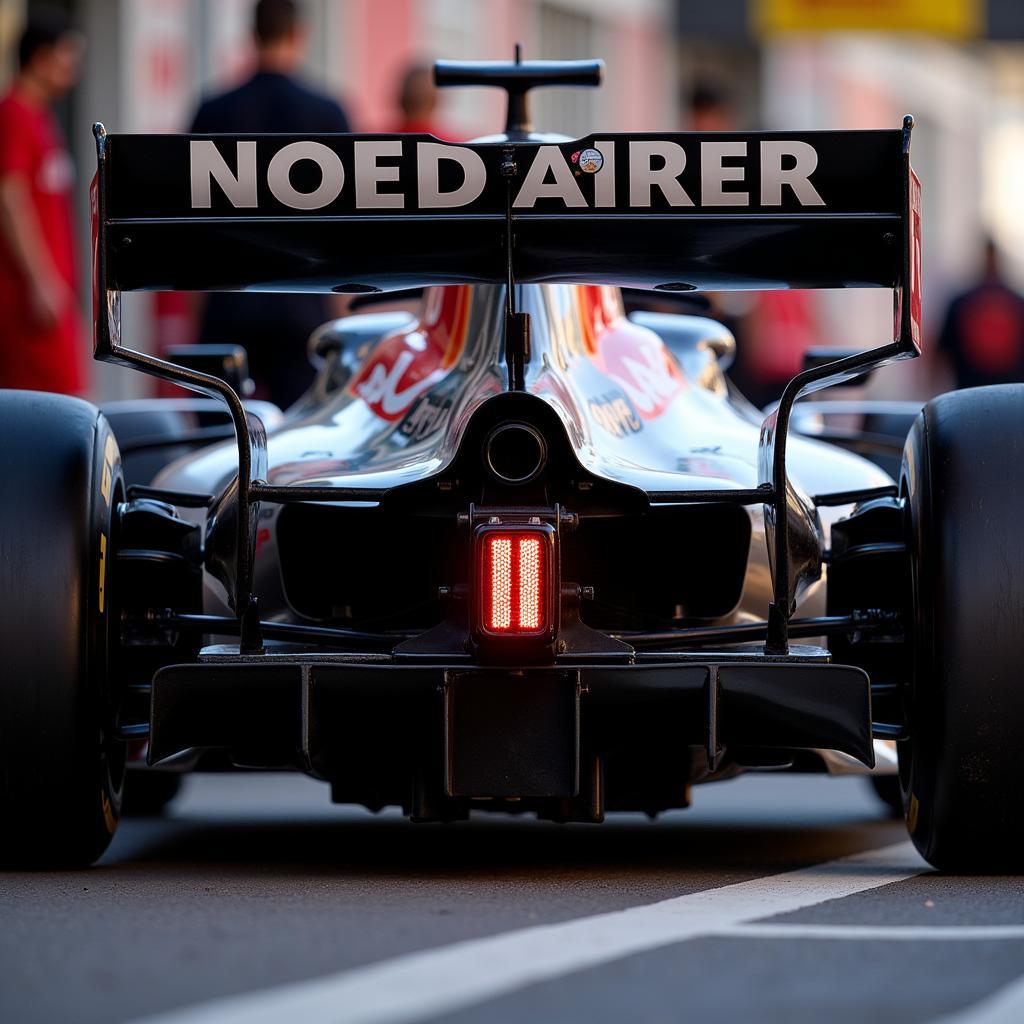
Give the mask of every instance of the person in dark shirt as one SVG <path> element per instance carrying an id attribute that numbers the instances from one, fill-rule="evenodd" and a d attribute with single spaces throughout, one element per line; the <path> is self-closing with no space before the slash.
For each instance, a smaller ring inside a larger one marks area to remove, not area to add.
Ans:
<path id="1" fill-rule="evenodd" d="M 981 279 L 965 292 L 955 297 L 948 306 L 938 340 L 938 350 L 946 360 L 959 388 L 1024 381 L 1024 297 L 1007 284 L 1000 268 L 997 248 L 992 240 L 987 240 L 985 246 L 984 269 Z"/>
<path id="2" fill-rule="evenodd" d="M 317 134 L 351 131 L 347 115 L 337 102 L 301 84 L 295 76 L 305 54 L 308 33 L 295 0 L 259 0 L 254 9 L 254 33 L 257 52 L 257 72 L 239 88 L 202 102 L 191 125 L 192 134 L 221 133 L 256 134 L 278 132 Z M 212 294 L 204 309 L 199 341 L 204 343 L 239 344 L 246 346 L 258 394 L 285 408 L 292 404 L 307 387 L 313 374 L 306 357 L 306 342 L 313 329 L 337 314 L 330 297 L 322 295 L 274 294 Z"/>

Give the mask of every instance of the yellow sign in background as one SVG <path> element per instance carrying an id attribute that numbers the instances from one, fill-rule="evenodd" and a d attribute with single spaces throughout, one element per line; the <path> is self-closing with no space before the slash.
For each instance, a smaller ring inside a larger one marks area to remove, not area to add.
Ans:
<path id="1" fill-rule="evenodd" d="M 750 0 L 751 27 L 758 35 L 791 32 L 864 31 L 919 32 L 962 38 L 976 37 L 982 33 L 984 18 L 984 0 Z"/>

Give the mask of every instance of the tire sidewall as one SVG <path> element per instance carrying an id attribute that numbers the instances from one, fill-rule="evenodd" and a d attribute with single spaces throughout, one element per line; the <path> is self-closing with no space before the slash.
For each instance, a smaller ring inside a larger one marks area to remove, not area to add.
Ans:
<path id="1" fill-rule="evenodd" d="M 120 698 L 116 658 L 119 624 L 116 561 L 116 527 L 118 506 L 125 498 L 121 456 L 115 436 L 101 413 L 97 418 L 87 544 L 85 548 L 90 564 L 82 577 L 88 581 L 88 594 L 85 604 L 82 662 L 94 717 L 92 736 L 98 750 L 94 783 L 95 793 L 96 833 L 107 837 L 104 847 L 114 835 L 120 818 L 125 775 L 126 744 L 115 737 L 116 716 Z"/>
<path id="2" fill-rule="evenodd" d="M 930 686 L 935 687 L 934 602 L 929 599 L 934 585 L 929 572 L 934 568 L 929 553 L 935 558 L 929 525 L 934 526 L 926 417 L 924 413 L 908 437 L 901 472 L 900 489 L 906 503 L 906 527 L 909 569 L 909 612 L 911 619 L 911 673 L 907 685 L 905 704 L 910 736 L 897 744 L 900 783 L 907 829 L 916 846 L 927 860 L 929 854 L 928 838 L 931 834 L 935 776 L 935 747 L 943 732 L 940 701 L 930 698 Z"/>

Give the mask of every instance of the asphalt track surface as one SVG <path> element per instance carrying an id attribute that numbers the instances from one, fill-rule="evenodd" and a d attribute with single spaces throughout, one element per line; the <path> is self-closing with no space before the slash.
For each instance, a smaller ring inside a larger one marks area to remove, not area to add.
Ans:
<path id="1" fill-rule="evenodd" d="M 1019 1024 L 1024 1015 L 1024 877 L 957 878 L 931 872 L 906 844 L 902 824 L 888 820 L 861 780 L 760 776 L 696 789 L 694 808 L 650 822 L 639 816 L 614 816 L 602 826 L 561 826 L 488 816 L 449 826 L 412 826 L 395 814 L 374 815 L 329 805 L 326 788 L 299 776 L 194 777 L 164 819 L 126 821 L 99 867 L 79 873 L 0 873 L 0 1022 L 121 1022 L 189 1024 L 451 1021 L 467 1024 L 529 1021 L 652 1022 L 728 1020 L 793 1024 L 940 1020 L 947 1024 Z"/>

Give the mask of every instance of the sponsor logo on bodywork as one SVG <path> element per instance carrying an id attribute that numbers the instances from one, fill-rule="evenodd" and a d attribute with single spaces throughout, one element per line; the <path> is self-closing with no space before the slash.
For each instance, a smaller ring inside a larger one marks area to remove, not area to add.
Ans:
<path id="1" fill-rule="evenodd" d="M 614 436 L 619 437 L 641 432 L 644 424 L 623 394 L 610 393 L 589 399 L 588 406 L 591 417 L 602 427 Z"/>
<path id="2" fill-rule="evenodd" d="M 431 435 L 443 425 L 449 416 L 452 404 L 452 396 L 441 396 L 429 393 L 418 399 L 398 428 L 400 434 L 415 442 Z"/>

